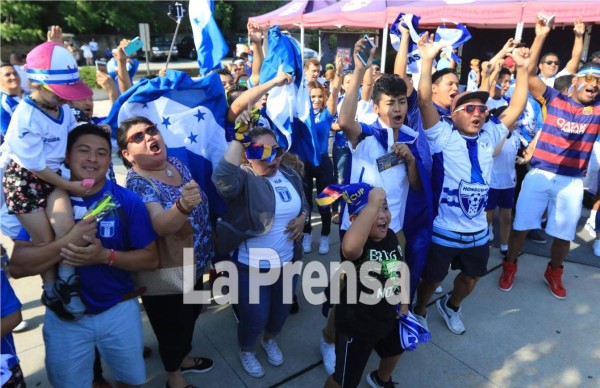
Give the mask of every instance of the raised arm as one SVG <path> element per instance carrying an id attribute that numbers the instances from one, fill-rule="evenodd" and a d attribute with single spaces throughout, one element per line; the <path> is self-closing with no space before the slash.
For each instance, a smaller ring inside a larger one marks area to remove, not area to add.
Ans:
<path id="1" fill-rule="evenodd" d="M 546 85 L 537 75 L 537 68 L 543 45 L 552 27 L 545 24 L 543 20 L 537 19 L 535 27 L 535 37 L 530 50 L 530 60 L 528 68 L 529 80 L 528 80 L 530 92 L 535 99 L 542 97 L 546 90 Z"/>
<path id="2" fill-rule="evenodd" d="M 444 46 L 442 43 L 433 41 L 433 34 L 423 34 L 418 43 L 418 49 L 422 59 L 420 78 L 418 88 L 418 103 L 423 123 L 423 129 L 426 130 L 432 127 L 439 122 L 440 118 L 439 114 L 433 104 L 432 99 L 432 74 L 433 60 Z"/>
<path id="3" fill-rule="evenodd" d="M 516 49 L 516 46 L 517 42 L 512 38 L 510 38 L 504 45 L 501 50 L 497 53 L 496 52 L 495 56 L 490 59 L 489 62 L 493 64 L 498 62 L 502 63 L 502 62 L 507 54 L 512 52 L 515 47 Z"/>
<path id="4" fill-rule="evenodd" d="M 370 66 L 366 71 L 363 77 L 362 82 L 362 86 L 361 99 L 368 102 L 372 99 L 373 90 L 374 86 L 374 79 L 373 70 Z"/>
<path id="5" fill-rule="evenodd" d="M 489 92 L 490 90 L 490 78 L 494 68 L 491 62 L 487 61 L 482 62 L 481 78 L 481 82 L 479 87 L 478 90 L 481 91 Z"/>
<path id="6" fill-rule="evenodd" d="M 407 75 L 407 67 L 408 51 L 410 40 L 411 39 L 409 30 L 403 26 L 402 21 L 398 25 L 398 29 L 401 33 L 401 37 L 399 49 L 395 59 L 394 68 L 394 73 L 400 76 L 405 82 L 407 86 L 407 96 L 411 95 L 414 89 L 414 87 L 411 81 Z"/>
<path id="7" fill-rule="evenodd" d="M 518 119 L 523 112 L 526 106 L 528 97 L 528 75 L 526 71 L 528 67 L 530 58 L 530 49 L 522 47 L 521 48 L 515 49 L 512 54 L 506 54 L 514 60 L 517 69 L 516 76 L 516 83 L 514 92 L 510 101 L 509 105 L 500 116 L 499 118 L 506 127 L 511 130 Z"/>
<path id="8" fill-rule="evenodd" d="M 373 188 L 368 194 L 368 203 L 359 213 L 353 221 L 345 234 L 341 244 L 342 252 L 345 258 L 352 261 L 361 257 L 364 246 L 368 238 L 370 230 L 373 224 L 377 219 L 379 210 L 384 204 L 386 200 L 386 192 L 381 188 Z"/>
<path id="9" fill-rule="evenodd" d="M 254 104 L 274 87 L 284 85 L 292 82 L 292 76 L 287 73 L 279 73 L 275 78 L 263 84 L 261 84 L 249 89 L 241 94 L 232 104 L 228 111 L 228 120 L 233 123 L 239 114 L 250 107 L 254 106 Z"/>
<path id="10" fill-rule="evenodd" d="M 252 74 L 250 77 L 251 82 L 254 87 L 260 83 L 260 71 L 264 58 L 262 47 L 262 31 L 257 24 L 248 23 L 247 27 L 248 29 L 248 35 L 253 45 L 253 51 Z"/>
<path id="11" fill-rule="evenodd" d="M 366 40 L 363 38 L 356 43 L 354 49 L 354 56 L 355 70 L 347 90 L 345 100 L 340 110 L 338 121 L 340 127 L 353 146 L 357 145 L 362 130 L 360 124 L 355 121 L 358 99 L 358 94 L 361 82 L 366 71 L 372 64 L 375 48 L 372 48 L 366 66 L 358 58 L 357 54 L 366 44 Z"/>
<path id="12" fill-rule="evenodd" d="M 341 87 L 341 72 L 343 68 L 343 57 L 341 54 L 337 56 L 335 64 L 335 76 L 331 84 L 331 92 L 327 101 L 327 108 L 332 116 L 336 116 L 337 112 L 338 98 Z"/>
<path id="13" fill-rule="evenodd" d="M 575 37 L 573 46 L 571 59 L 566 64 L 565 68 L 570 74 L 574 74 L 577 72 L 583 51 L 584 40 L 585 26 L 581 21 L 581 17 L 574 21 L 574 27 L 573 29 Z"/>
<path id="14" fill-rule="evenodd" d="M 127 90 L 132 86 L 132 81 L 127 70 L 127 62 L 129 58 L 127 56 L 123 50 L 131 40 L 126 39 L 122 39 L 118 47 L 115 52 L 115 58 L 117 62 L 117 72 L 118 84 L 120 92 L 123 93 Z"/>

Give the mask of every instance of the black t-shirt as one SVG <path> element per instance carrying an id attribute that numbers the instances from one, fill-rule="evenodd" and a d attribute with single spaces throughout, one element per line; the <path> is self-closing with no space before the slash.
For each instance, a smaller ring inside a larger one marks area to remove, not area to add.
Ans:
<path id="1" fill-rule="evenodd" d="M 368 238 L 362 251 L 362 256 L 353 262 L 357 272 L 356 304 L 348 304 L 348 286 L 341 292 L 340 303 L 336 308 L 336 328 L 349 336 L 371 336 L 375 333 L 386 333 L 393 328 L 396 311 L 396 305 L 392 305 L 386 299 L 386 295 L 396 294 L 400 292 L 399 281 L 400 274 L 396 263 L 403 260 L 402 252 L 396 234 L 389 228 L 386 237 L 377 243 Z M 376 261 L 380 262 L 382 266 L 380 273 L 370 272 L 370 276 L 362 282 L 360 278 L 360 268 L 363 264 Z M 371 305 L 360 302 L 361 293 L 367 294 L 380 300 L 375 304 Z M 388 287 L 383 287 L 389 279 Z M 347 260 L 343 256 L 341 260 Z M 374 295 L 373 289 L 377 290 Z"/>

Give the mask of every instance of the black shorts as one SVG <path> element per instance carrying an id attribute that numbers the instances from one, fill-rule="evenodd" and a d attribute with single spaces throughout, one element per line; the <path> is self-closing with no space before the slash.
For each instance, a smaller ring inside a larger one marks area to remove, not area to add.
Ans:
<path id="1" fill-rule="evenodd" d="M 454 270 L 460 270 L 467 276 L 476 278 L 487 274 L 487 265 L 489 257 L 489 244 L 484 244 L 476 247 L 460 248 L 443 246 L 432 242 L 424 270 L 421 276 L 424 281 L 431 284 L 441 282 L 447 276 L 449 265 Z"/>
<path id="2" fill-rule="evenodd" d="M 336 354 L 336 364 L 333 378 L 336 383 L 340 384 L 342 388 L 351 387 L 357 387 L 360 383 L 364 370 L 373 348 L 381 359 L 401 355 L 405 351 L 401 346 L 399 331 L 399 319 L 395 319 L 395 322 L 390 332 L 380 335 L 375 334 L 371 337 L 351 337 L 347 336 L 339 330 L 336 330 L 335 340 Z"/>

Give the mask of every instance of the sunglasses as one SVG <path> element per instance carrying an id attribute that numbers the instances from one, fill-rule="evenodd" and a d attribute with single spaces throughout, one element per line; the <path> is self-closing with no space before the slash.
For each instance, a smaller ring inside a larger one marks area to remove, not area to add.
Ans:
<path id="1" fill-rule="evenodd" d="M 560 63 L 561 62 L 557 60 L 555 61 L 548 60 L 548 61 L 543 62 L 547 65 L 557 65 L 557 67 Z"/>
<path id="2" fill-rule="evenodd" d="M 269 163 L 278 158 L 280 158 L 282 157 L 284 153 L 284 149 L 279 146 L 273 146 L 272 149 L 272 154 L 268 157 L 263 160 Z M 267 147 L 269 146 L 265 146 L 265 148 Z"/>
<path id="3" fill-rule="evenodd" d="M 159 133 L 159 129 L 154 125 L 152 125 L 147 127 L 143 130 L 135 133 L 129 137 L 128 136 L 127 143 L 131 143 L 133 142 L 137 144 L 141 143 L 145 138 L 146 135 L 153 136 L 157 135 Z"/>
<path id="4" fill-rule="evenodd" d="M 600 77 L 592 74 L 588 74 L 584 75 L 580 75 L 576 77 L 580 78 L 584 78 L 585 82 L 588 83 L 596 83 L 596 84 L 600 83 Z"/>
<path id="5" fill-rule="evenodd" d="M 454 112 L 457 112 L 463 110 L 467 113 L 469 114 L 473 114 L 474 113 L 476 109 L 478 109 L 480 114 L 484 114 L 488 111 L 488 107 L 485 105 L 477 105 L 469 104 L 455 110 Z"/>

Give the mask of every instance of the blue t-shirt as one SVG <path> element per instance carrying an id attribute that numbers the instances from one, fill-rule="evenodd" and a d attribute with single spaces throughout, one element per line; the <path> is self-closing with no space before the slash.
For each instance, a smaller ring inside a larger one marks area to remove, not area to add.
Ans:
<path id="1" fill-rule="evenodd" d="M 2 136 L 6 135 L 11 118 L 14 111 L 19 103 L 21 99 L 16 96 L 12 96 L 3 92 L 0 92 L 1 99 L 0 108 L 0 127 Z"/>
<path id="2" fill-rule="evenodd" d="M 117 73 L 118 65 L 116 58 L 113 57 L 108 61 L 107 66 L 107 71 L 109 75 L 113 78 L 117 86 L 117 90 L 120 92 Z M 128 60 L 126 67 L 132 84 L 133 84 L 134 78 L 137 72 L 139 66 L 139 62 L 137 59 L 133 58 L 130 63 Z"/>
<path id="3" fill-rule="evenodd" d="M 0 269 L 1 296 L 0 294 L 1 302 L 1 318 L 3 319 L 8 316 L 21 309 L 22 305 L 16 296 L 9 282 L 3 269 Z M 12 333 L 9 333 L 5 336 L 1 338 L 0 345 L 1 353 L 5 355 L 7 354 L 14 356 L 7 363 L 8 368 L 12 368 L 19 363 Z"/>
<path id="4" fill-rule="evenodd" d="M 333 121 L 334 117 L 326 107 L 321 113 L 315 114 L 315 130 L 317 137 L 320 154 L 324 154 L 328 152 L 328 143 L 329 135 Z"/>
<path id="5" fill-rule="evenodd" d="M 151 220 L 141 199 L 133 192 L 107 180 L 105 185 L 99 192 L 84 198 L 72 196 L 71 200 L 75 221 L 81 220 L 86 211 L 102 198 L 105 192 L 111 193 L 114 201 L 120 205 L 118 209 L 113 210 L 98 223 L 98 231 L 96 237 L 101 240 L 103 247 L 117 251 L 130 251 L 144 248 L 157 238 L 152 226 Z M 76 274 L 80 276 L 81 294 L 85 305 L 87 314 L 97 314 L 109 309 L 121 301 L 125 294 L 133 291 L 135 287 L 130 271 L 103 264 L 97 264 L 88 266 L 76 267 Z M 26 240 L 30 239 L 26 232 L 23 228 L 17 239 Z"/>

